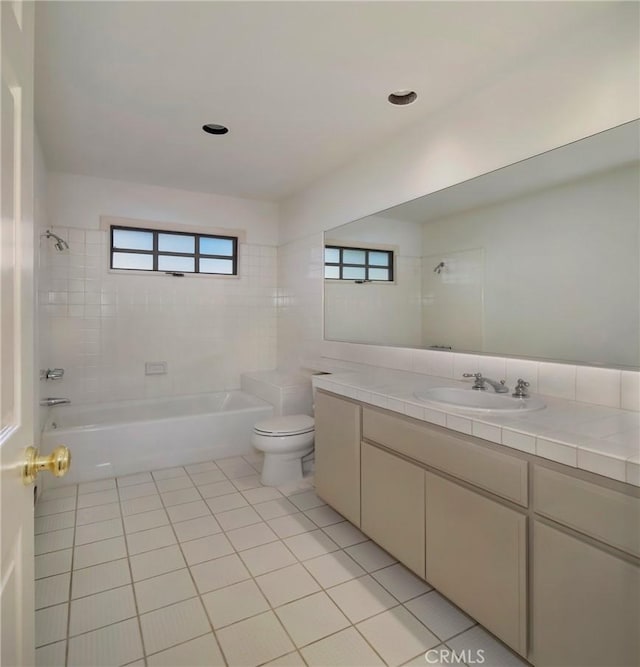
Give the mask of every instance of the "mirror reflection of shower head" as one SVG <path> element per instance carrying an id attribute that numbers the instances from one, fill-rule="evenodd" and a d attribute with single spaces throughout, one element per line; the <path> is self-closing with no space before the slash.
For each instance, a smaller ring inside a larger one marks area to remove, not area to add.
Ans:
<path id="1" fill-rule="evenodd" d="M 47 238 L 52 238 L 56 240 L 54 246 L 57 250 L 61 252 L 69 248 L 69 244 L 63 239 L 59 236 L 49 230 L 46 230 L 45 234 L 41 235 Z"/>

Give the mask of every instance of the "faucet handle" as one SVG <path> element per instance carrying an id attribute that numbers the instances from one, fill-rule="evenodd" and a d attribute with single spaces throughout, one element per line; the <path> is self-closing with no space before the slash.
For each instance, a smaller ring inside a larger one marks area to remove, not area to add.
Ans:
<path id="1" fill-rule="evenodd" d="M 463 377 L 468 378 L 475 378 L 475 381 L 471 389 L 480 390 L 485 390 L 486 388 L 485 383 L 485 379 L 482 374 L 483 373 L 477 372 L 479 373 L 463 373 Z"/>
<path id="2" fill-rule="evenodd" d="M 58 379 L 62 379 L 64 375 L 64 369 L 60 368 L 53 368 L 55 369 L 40 370 L 40 379 L 46 379 L 44 380 L 54 379 L 52 380 Z"/>
<path id="3" fill-rule="evenodd" d="M 518 398 L 527 398 L 529 395 L 527 389 L 530 385 L 530 383 L 520 378 L 517 382 L 515 389 L 512 396 Z"/>

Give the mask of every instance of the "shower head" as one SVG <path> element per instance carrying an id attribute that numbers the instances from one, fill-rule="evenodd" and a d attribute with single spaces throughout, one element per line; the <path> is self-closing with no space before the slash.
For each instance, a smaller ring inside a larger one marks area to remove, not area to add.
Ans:
<path id="1" fill-rule="evenodd" d="M 45 234 L 41 235 L 47 238 L 52 238 L 56 240 L 54 246 L 57 250 L 61 252 L 70 248 L 67 242 L 59 236 L 49 230 L 46 230 Z"/>

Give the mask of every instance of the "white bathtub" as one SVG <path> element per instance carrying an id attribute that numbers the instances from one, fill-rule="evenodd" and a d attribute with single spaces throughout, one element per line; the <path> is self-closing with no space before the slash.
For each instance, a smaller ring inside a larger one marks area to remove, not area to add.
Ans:
<path id="1" fill-rule="evenodd" d="M 273 407 L 265 401 L 242 391 L 234 391 L 181 397 L 108 403 L 103 405 L 63 406 L 52 408 L 42 436 L 42 453 L 49 453 L 56 446 L 62 444 L 68 446 L 72 454 L 72 466 L 62 483 L 71 484 L 231 456 L 247 454 L 253 451 L 250 441 L 252 428 L 257 421 L 270 417 L 273 413 Z"/>

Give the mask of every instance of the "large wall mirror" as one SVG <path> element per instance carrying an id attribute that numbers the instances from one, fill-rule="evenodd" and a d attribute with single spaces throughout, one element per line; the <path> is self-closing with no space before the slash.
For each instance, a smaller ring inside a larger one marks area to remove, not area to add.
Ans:
<path id="1" fill-rule="evenodd" d="M 640 368 L 640 121 L 635 121 L 325 232 L 325 338 L 329 340 L 436 349 L 629 368 Z M 385 258 L 391 257 L 394 266 L 387 266 Z"/>

